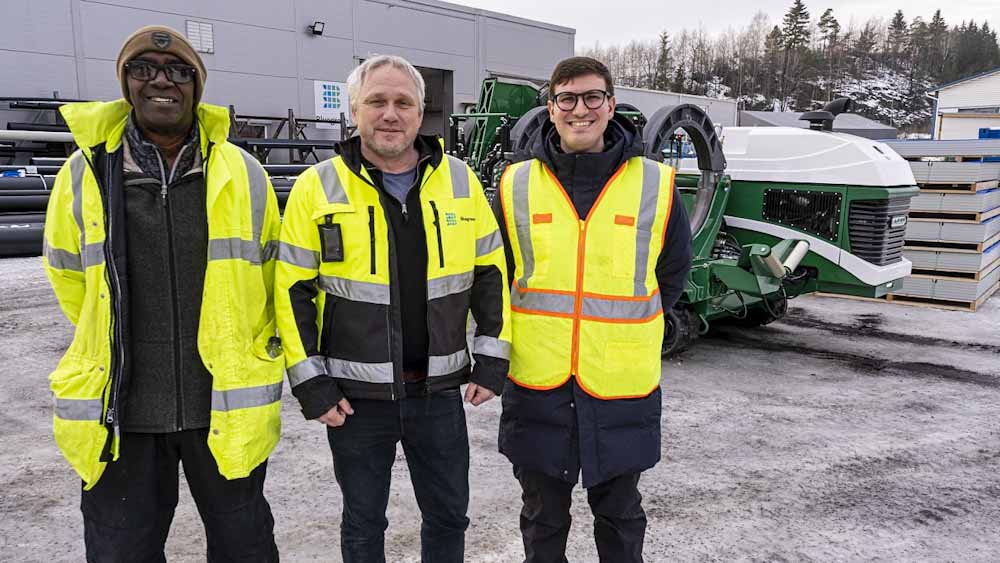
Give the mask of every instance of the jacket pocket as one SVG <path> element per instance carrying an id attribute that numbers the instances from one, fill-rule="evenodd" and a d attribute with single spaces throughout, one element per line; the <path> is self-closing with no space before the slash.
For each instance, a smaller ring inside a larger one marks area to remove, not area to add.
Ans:
<path id="1" fill-rule="evenodd" d="M 429 203 L 434 217 L 433 222 L 435 228 L 437 245 L 439 262 L 439 267 L 444 268 L 445 264 L 442 235 L 439 211 L 435 201 L 431 200 Z"/>
<path id="2" fill-rule="evenodd" d="M 100 461 L 100 456 L 108 436 L 107 430 L 103 423 L 105 390 L 109 380 L 108 369 L 96 362 L 85 360 L 68 361 L 64 359 L 60 366 L 50 377 L 50 387 L 55 396 L 55 409 L 53 415 L 53 433 L 57 444 L 65 458 L 85 483 L 85 489 L 90 489 L 96 484 L 106 465 Z"/>

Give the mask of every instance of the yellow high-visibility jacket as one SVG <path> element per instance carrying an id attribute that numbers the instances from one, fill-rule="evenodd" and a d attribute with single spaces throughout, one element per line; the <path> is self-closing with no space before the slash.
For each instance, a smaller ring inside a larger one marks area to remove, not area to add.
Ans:
<path id="1" fill-rule="evenodd" d="M 97 483 L 107 464 L 120 456 L 121 391 L 127 377 L 127 328 L 118 322 L 129 305 L 121 298 L 125 259 L 116 241 L 124 235 L 123 187 L 121 181 L 123 134 L 131 107 L 123 100 L 65 105 L 61 110 L 79 148 L 59 171 L 48 204 L 44 233 L 43 262 L 63 312 L 76 327 L 73 340 L 49 380 L 55 398 L 54 435 L 61 452 L 89 489 Z M 277 201 L 265 171 L 253 157 L 227 141 L 229 122 L 227 109 L 200 103 L 197 112 L 206 183 L 209 242 L 198 338 L 200 357 L 213 377 L 209 446 L 224 478 L 244 478 L 270 454 L 280 435 L 279 409 L 284 362 L 276 336 L 272 291 L 276 243 L 280 225 Z"/>
<path id="2" fill-rule="evenodd" d="M 297 178 L 284 212 L 277 269 L 275 301 L 290 383 L 305 412 L 321 413 L 341 396 L 394 400 L 402 395 L 402 335 L 396 252 L 381 193 L 364 167 L 352 168 L 341 155 L 313 166 Z M 510 348 L 509 291 L 505 284 L 506 266 L 500 231 L 477 178 L 463 161 L 444 154 L 436 141 L 421 139 L 427 145 L 433 144 L 433 157 L 425 166 L 417 186 L 426 241 L 428 358 L 426 386 L 431 391 L 457 386 L 470 379 L 470 357 L 465 333 L 470 310 L 478 324 L 471 349 L 477 360 L 473 382 L 479 373 L 496 382 L 486 386 L 501 389 L 507 371 Z M 327 400 L 310 410 L 299 387 L 311 381 L 334 391 L 326 392 Z M 340 250 L 324 255 L 321 230 L 333 231 Z M 309 290 L 304 299 L 295 291 L 303 286 Z"/>
<path id="3" fill-rule="evenodd" d="M 519 385 L 536 390 L 556 389 L 574 375 L 585 392 L 602 399 L 645 397 L 659 386 L 664 316 L 654 267 L 663 248 L 673 197 L 673 168 L 637 156 L 626 161 L 607 183 L 585 220 L 581 220 L 567 194 L 551 171 L 538 159 L 518 163 L 506 169 L 498 190 L 515 265 L 511 298 L 513 341 L 510 378 Z"/>

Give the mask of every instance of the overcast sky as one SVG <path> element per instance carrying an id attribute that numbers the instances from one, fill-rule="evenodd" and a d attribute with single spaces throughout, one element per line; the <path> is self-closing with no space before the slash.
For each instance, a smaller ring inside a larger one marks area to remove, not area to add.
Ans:
<path id="1" fill-rule="evenodd" d="M 687 28 L 693 30 L 701 26 L 708 32 L 723 31 L 730 27 L 738 30 L 745 26 L 757 11 L 765 12 L 773 23 L 779 23 L 792 0 L 696 0 L 691 2 L 654 0 L 451 0 L 457 3 L 559 25 L 576 29 L 576 48 L 588 48 L 598 41 L 603 45 L 655 38 L 664 29 L 671 33 Z M 970 18 L 980 23 L 986 19 L 994 29 L 1000 26 L 1000 0 L 891 0 L 806 0 L 805 4 L 814 23 L 826 8 L 831 8 L 845 30 L 852 19 L 859 25 L 872 16 L 890 20 L 896 10 L 902 8 L 908 22 L 917 14 L 928 20 L 938 8 L 950 27 Z"/>

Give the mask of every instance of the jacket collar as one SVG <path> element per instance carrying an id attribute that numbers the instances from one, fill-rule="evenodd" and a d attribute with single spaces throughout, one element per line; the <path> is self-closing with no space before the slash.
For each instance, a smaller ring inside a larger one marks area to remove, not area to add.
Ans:
<path id="1" fill-rule="evenodd" d="M 106 152 L 113 152 L 121 146 L 127 121 L 132 108 L 123 98 L 110 102 L 88 102 L 67 104 L 61 107 L 60 111 L 72 134 L 77 145 L 90 157 L 90 148 L 104 144 Z M 208 144 L 221 144 L 227 140 L 230 124 L 228 110 L 223 107 L 200 103 L 196 109 L 202 157 L 207 157 Z"/>
<path id="2" fill-rule="evenodd" d="M 574 162 L 580 158 L 593 161 L 599 168 L 610 171 L 614 171 L 630 158 L 643 155 L 643 141 L 634 124 L 625 117 L 616 114 L 609 123 L 604 135 L 605 143 L 604 151 L 600 153 L 589 153 L 578 155 L 567 155 L 561 151 L 559 134 L 551 121 L 547 121 L 535 136 L 530 146 L 530 156 L 539 159 L 558 175 L 560 164 Z"/>
<path id="3" fill-rule="evenodd" d="M 341 156 L 348 168 L 358 176 L 363 177 L 361 168 L 374 169 L 373 165 L 363 158 L 361 147 L 361 140 L 359 136 L 355 136 L 337 144 L 334 151 Z M 414 144 L 418 152 L 418 164 L 425 161 L 433 168 L 437 168 L 440 164 L 444 157 L 443 139 L 432 135 L 418 135 Z"/>

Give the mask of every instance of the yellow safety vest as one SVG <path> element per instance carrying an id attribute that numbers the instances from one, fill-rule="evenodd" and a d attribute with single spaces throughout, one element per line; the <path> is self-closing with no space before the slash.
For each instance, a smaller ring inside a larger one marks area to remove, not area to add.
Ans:
<path id="1" fill-rule="evenodd" d="M 347 395 L 351 384 L 366 384 L 384 398 L 396 398 L 393 386 L 398 385 L 402 342 L 394 335 L 392 307 L 399 307 L 393 294 L 396 263 L 391 258 L 389 227 L 378 191 L 364 167 L 358 175 L 350 169 L 341 155 L 318 164 L 301 174 L 292 190 L 284 214 L 276 278 L 276 308 L 285 350 L 289 381 L 293 388 L 315 377 L 329 376 L 339 380 Z M 470 364 L 466 330 L 477 266 L 495 266 L 503 276 L 506 272 L 501 234 L 484 194 L 471 169 L 459 159 L 444 154 L 438 166 L 426 166 L 418 189 L 426 239 L 428 355 L 427 382 L 430 387 L 460 384 L 467 380 Z M 316 321 L 329 333 L 319 345 L 320 355 L 307 356 L 307 348 L 318 344 L 303 342 L 287 290 L 304 280 L 319 289 Z M 510 353 L 509 293 L 500 283 L 488 300 L 494 305 L 490 316 L 503 321 L 495 335 L 480 334 L 474 338 L 472 352 L 506 360 Z M 342 241 L 342 260 L 323 260 L 319 227 L 328 222 L 340 230 Z M 360 350 L 366 350 L 364 361 L 359 361 Z"/>
<path id="2" fill-rule="evenodd" d="M 671 167 L 638 157 L 630 159 L 609 179 L 585 220 L 580 220 L 570 199 L 550 169 L 537 159 L 512 165 L 505 172 L 500 184 L 501 202 L 515 264 L 514 282 L 511 291 L 513 341 L 510 378 L 518 385 L 543 391 L 561 386 L 573 375 L 585 392 L 602 399 L 645 397 L 658 386 L 661 372 L 660 353 L 663 335 L 663 317 L 655 266 L 661 251 L 672 204 L 674 172 Z"/>
<path id="3" fill-rule="evenodd" d="M 265 171 L 253 157 L 227 141 L 229 118 L 227 109 L 200 103 L 197 110 L 202 154 L 205 164 L 209 245 L 198 338 L 200 357 L 213 377 L 209 445 L 222 475 L 228 479 L 244 478 L 269 455 L 279 439 L 283 356 L 271 340 L 276 334 L 272 295 L 274 260 L 280 223 L 276 198 Z M 107 185 L 100 186 L 94 174 L 95 152 L 107 155 L 121 149 L 123 134 L 131 107 L 123 100 L 66 105 L 61 110 L 79 148 L 59 171 L 48 204 L 44 233 L 43 263 L 64 314 L 76 325 L 74 338 L 49 380 L 55 397 L 54 434 L 60 451 L 90 489 L 97 483 L 107 464 L 100 460 L 110 438 L 110 455 L 117 461 L 120 451 L 114 386 L 121 381 L 122 355 L 126 353 L 115 333 L 115 310 L 125 305 L 113 302 L 114 265 L 105 217 Z"/>

